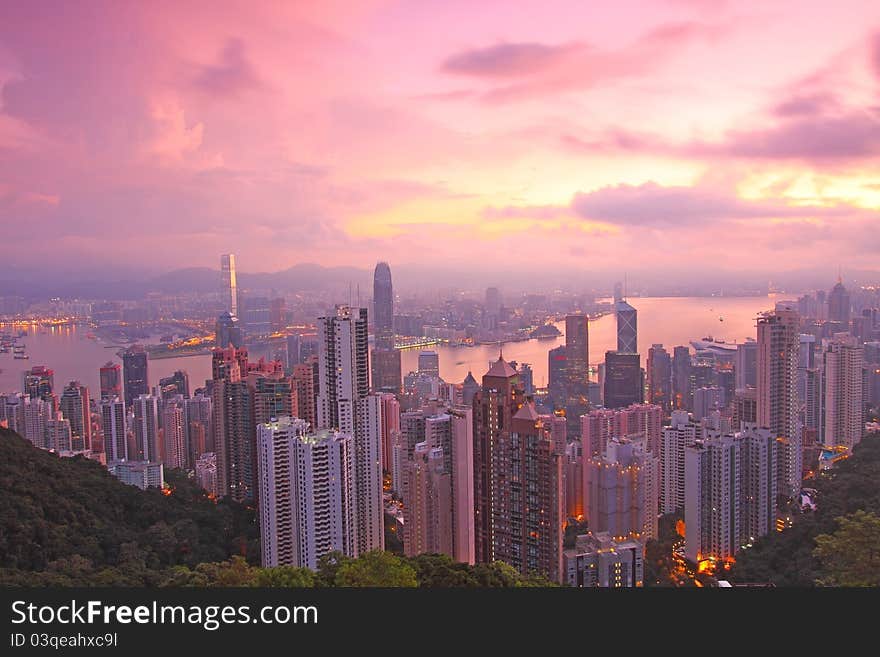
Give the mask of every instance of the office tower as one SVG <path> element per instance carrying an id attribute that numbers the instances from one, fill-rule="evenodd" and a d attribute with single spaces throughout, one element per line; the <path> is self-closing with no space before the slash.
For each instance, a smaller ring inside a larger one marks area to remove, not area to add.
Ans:
<path id="1" fill-rule="evenodd" d="M 270 299 L 270 327 L 273 332 L 278 332 L 283 330 L 287 326 L 286 315 L 286 303 L 284 298 L 277 297 Z"/>
<path id="2" fill-rule="evenodd" d="M 689 415 L 686 411 L 673 411 L 670 425 L 663 428 L 661 440 L 660 469 L 660 514 L 676 513 L 684 509 L 685 497 L 685 451 L 687 447 L 695 442 L 699 434 L 699 426 L 691 421 Z"/>
<path id="3" fill-rule="evenodd" d="M 688 346 L 676 346 L 673 353 L 672 376 L 673 408 L 679 410 L 689 410 L 692 406 L 692 394 L 690 386 L 690 381 L 692 364 L 690 352 Z"/>
<path id="4" fill-rule="evenodd" d="M 471 407 L 474 398 L 480 389 L 480 385 L 473 376 L 472 372 L 469 371 L 462 385 L 462 401 L 465 406 Z"/>
<path id="5" fill-rule="evenodd" d="M 219 497 L 230 496 L 234 501 L 241 502 L 253 499 L 256 465 L 254 461 L 255 417 L 253 393 L 244 379 L 248 370 L 247 349 L 223 349 L 214 349 L 212 357 L 213 385 L 212 398 L 214 449 L 217 459 L 217 488 Z"/>
<path id="6" fill-rule="evenodd" d="M 248 335 L 259 336 L 268 336 L 271 332 L 271 318 L 270 299 L 264 296 L 251 296 L 249 295 L 244 298 L 243 307 L 243 312 L 241 316 L 242 322 L 245 330 Z"/>
<path id="7" fill-rule="evenodd" d="M 749 387 L 737 390 L 735 394 L 732 419 L 732 425 L 735 430 L 739 430 L 743 422 L 753 423 L 757 423 L 757 393 L 756 388 Z"/>
<path id="8" fill-rule="evenodd" d="M 389 393 L 381 394 L 382 414 L 381 448 L 382 460 L 382 466 L 383 472 L 391 472 L 394 460 L 393 453 L 394 446 L 393 437 L 396 433 L 400 431 L 400 405 L 394 394 Z"/>
<path id="9" fill-rule="evenodd" d="M 354 449 L 352 436 L 328 429 L 311 432 L 306 421 L 282 416 L 273 422 L 257 425 L 259 503 L 262 561 L 263 567 L 290 566 L 317 569 L 318 560 L 329 552 L 338 551 L 350 556 L 357 556 L 357 536 Z"/>
<path id="10" fill-rule="evenodd" d="M 320 338 L 319 369 L 319 386 L 317 400 L 319 428 L 334 429 L 353 437 L 355 481 L 356 552 L 352 556 L 384 547 L 384 530 L 382 500 L 381 434 L 382 428 L 380 395 L 369 395 L 369 379 L 367 313 L 366 308 L 354 309 L 345 306 L 336 306 L 335 313 L 318 319 L 318 331 Z"/>
<path id="11" fill-rule="evenodd" d="M 183 397 L 179 397 L 167 400 L 163 406 L 162 413 L 162 426 L 164 445 L 162 462 L 169 468 L 184 469 L 188 468 L 191 462 L 186 437 L 186 429 L 184 403 Z"/>
<path id="12" fill-rule="evenodd" d="M 475 546 L 475 475 L 474 452 L 474 419 L 472 407 L 460 408 L 447 410 L 451 427 L 450 437 L 451 450 L 453 530 L 454 535 L 453 550 L 453 559 L 463 563 L 474 564 L 476 559 Z"/>
<path id="13" fill-rule="evenodd" d="M 134 419 L 135 453 L 129 455 L 133 461 L 148 461 L 155 462 L 160 460 L 159 447 L 158 401 L 154 396 L 146 394 L 140 394 L 133 402 Z"/>
<path id="14" fill-rule="evenodd" d="M 401 372 L 401 353 L 398 349 L 390 348 L 388 349 L 373 349 L 371 355 L 371 380 L 373 393 L 399 393 L 402 387 Z"/>
<path id="15" fill-rule="evenodd" d="M 82 447 L 76 447 L 73 443 L 71 424 L 69 420 L 63 417 L 62 412 L 56 412 L 54 417 L 46 421 L 46 440 L 45 449 L 52 450 L 59 453 L 82 450 Z"/>
<path id="16" fill-rule="evenodd" d="M 548 424 L 539 417 L 532 402 L 527 401 L 512 415 L 509 431 L 499 433 L 499 439 L 492 449 L 491 472 L 491 559 L 505 562 L 524 575 L 537 572 L 552 581 L 562 581 L 562 542 L 564 522 L 564 485 L 562 471 L 562 457 L 555 452 Z"/>
<path id="17" fill-rule="evenodd" d="M 579 521 L 585 516 L 583 481 L 583 471 L 584 459 L 581 440 L 575 439 L 567 444 L 563 464 L 565 484 L 565 499 L 566 517 Z"/>
<path id="18" fill-rule="evenodd" d="M 295 387 L 290 379 L 275 375 L 277 376 L 261 376 L 254 381 L 254 396 L 255 424 L 268 423 L 271 419 L 285 416 L 299 418 L 298 401 Z"/>
<path id="19" fill-rule="evenodd" d="M 229 313 L 233 316 L 238 316 L 238 302 L 235 259 L 234 254 L 223 254 L 221 257 L 221 272 L 223 289 L 226 296 L 226 307 Z M 229 345 L 218 345 L 224 348 Z"/>
<path id="20" fill-rule="evenodd" d="M 606 532 L 591 532 L 576 537 L 575 548 L 566 549 L 564 557 L 565 577 L 564 581 L 568 586 L 594 588 L 626 588 L 643 586 L 644 576 L 644 544 L 636 540 L 615 540 Z"/>
<path id="21" fill-rule="evenodd" d="M 624 354 L 633 354 L 638 353 L 637 332 L 637 310 L 624 300 L 615 304 L 615 308 L 617 327 L 617 352 Z"/>
<path id="22" fill-rule="evenodd" d="M 310 427 L 317 428 L 317 397 L 316 393 L 317 359 L 311 356 L 312 362 L 294 365 L 291 378 L 296 390 L 296 396 L 298 405 L 299 417 L 309 422 Z"/>
<path id="23" fill-rule="evenodd" d="M 653 344 L 649 350 L 646 364 L 648 393 L 646 398 L 648 403 L 661 406 L 665 413 L 671 412 L 673 395 L 672 390 L 672 360 L 669 354 L 664 348 L 662 344 Z"/>
<path id="24" fill-rule="evenodd" d="M 150 488 L 164 488 L 164 470 L 162 462 L 130 461 L 121 461 L 108 464 L 108 471 L 119 480 L 126 484 L 135 486 L 143 490 Z"/>
<path id="25" fill-rule="evenodd" d="M 104 448 L 107 462 L 129 460 L 128 451 L 126 417 L 126 409 L 124 401 L 118 395 L 101 402 L 102 423 Z"/>
<path id="26" fill-rule="evenodd" d="M 567 396 L 568 386 L 567 349 L 563 344 L 557 347 L 548 351 L 548 388 L 551 396 L 564 400 Z"/>
<path id="27" fill-rule="evenodd" d="M 101 401 L 105 401 L 117 397 L 123 397 L 121 367 L 119 363 L 108 362 L 99 369 Z"/>
<path id="28" fill-rule="evenodd" d="M 403 496 L 404 531 L 403 542 L 406 555 L 412 557 L 424 553 L 453 555 L 452 492 L 451 474 L 444 466 L 444 456 L 442 447 L 433 447 L 426 441 L 416 444 L 412 458 L 403 467 Z"/>
<path id="29" fill-rule="evenodd" d="M 584 482 L 583 486 L 586 517 L 592 532 L 606 532 L 619 540 L 623 538 L 636 538 L 644 541 L 657 537 L 657 520 L 659 504 L 660 467 L 659 459 L 647 450 L 644 438 L 633 440 L 625 438 L 613 438 L 608 443 L 603 456 L 585 459 L 583 469 Z"/>
<path id="30" fill-rule="evenodd" d="M 475 560 L 479 563 L 488 563 L 495 560 L 493 528 L 494 489 L 492 465 L 497 459 L 495 452 L 501 441 L 509 441 L 513 415 L 517 412 L 524 402 L 524 396 L 517 372 L 499 356 L 499 360 L 483 375 L 481 389 L 473 398 L 474 446 L 473 452 L 474 472 L 475 540 Z"/>
<path id="31" fill-rule="evenodd" d="M 54 395 L 54 371 L 46 366 L 38 365 L 23 373 L 23 392 L 32 399 L 48 399 Z"/>
<path id="32" fill-rule="evenodd" d="M 375 268 L 373 286 L 374 322 L 375 345 L 378 350 L 391 350 L 394 346 L 394 301 L 392 277 L 389 265 L 385 262 L 378 262 Z"/>
<path id="33" fill-rule="evenodd" d="M 685 459 L 685 553 L 688 559 L 697 563 L 706 559 L 730 561 L 738 550 L 771 531 L 775 524 L 777 483 L 775 458 L 778 452 L 772 431 L 748 423 L 740 433 L 726 435 L 716 434 L 687 447 Z"/>
<path id="34" fill-rule="evenodd" d="M 825 446 L 843 446 L 851 449 L 860 442 L 864 429 L 863 374 L 863 348 L 856 338 L 844 333 L 835 335 L 833 339 L 825 341 L 823 346 L 822 409 L 823 420 L 821 438 Z"/>
<path id="35" fill-rule="evenodd" d="M 217 497 L 217 492 L 216 484 L 217 472 L 216 455 L 211 452 L 207 452 L 200 455 L 194 463 L 195 479 L 198 485 L 212 497 Z"/>
<path id="36" fill-rule="evenodd" d="M 60 409 L 64 417 L 69 420 L 72 437 L 72 450 L 84 450 L 91 449 L 91 421 L 89 395 L 88 388 L 82 385 L 77 381 L 71 381 L 64 389 L 60 401 Z"/>
<path id="37" fill-rule="evenodd" d="M 124 399 L 127 407 L 132 409 L 135 398 L 149 393 L 148 377 L 147 354 L 142 345 L 132 345 L 123 354 L 123 367 Z"/>
<path id="38" fill-rule="evenodd" d="M 424 375 L 438 377 L 440 376 L 439 367 L 439 354 L 435 351 L 421 351 L 418 355 L 418 373 Z"/>
<path id="39" fill-rule="evenodd" d="M 745 342 L 738 344 L 736 353 L 735 366 L 736 378 L 735 385 L 736 389 L 740 389 L 757 386 L 757 361 L 758 345 L 755 340 L 750 339 Z"/>
<path id="40" fill-rule="evenodd" d="M 495 287 L 490 287 L 486 289 L 485 298 L 485 312 L 487 316 L 497 319 L 500 314 L 503 303 L 501 293 L 499 289 Z"/>
<path id="41" fill-rule="evenodd" d="M 567 377 L 569 386 L 572 386 L 571 391 L 575 393 L 579 390 L 585 390 L 588 379 L 589 355 L 589 335 L 588 316 L 583 314 L 568 314 L 565 319 L 565 346 Z"/>
<path id="42" fill-rule="evenodd" d="M 223 349 L 231 347 L 237 348 L 241 348 L 243 345 L 242 333 L 238 318 L 227 311 L 218 316 L 215 326 L 215 346 Z"/>
<path id="43" fill-rule="evenodd" d="M 801 481 L 801 437 L 798 418 L 797 377 L 799 342 L 799 318 L 796 311 L 781 306 L 773 311 L 767 312 L 758 318 L 758 369 L 757 392 L 757 422 L 759 426 L 770 428 L 779 441 L 780 456 L 777 460 L 780 480 L 778 488 L 781 495 L 791 498 L 799 492 Z"/>
<path id="44" fill-rule="evenodd" d="M 698 420 L 708 417 L 713 411 L 717 411 L 724 408 L 726 401 L 724 391 L 719 387 L 714 386 L 710 387 L 702 387 L 694 390 L 694 418 Z"/>
<path id="45" fill-rule="evenodd" d="M 620 408 L 634 404 L 643 402 L 643 377 L 640 365 L 640 356 L 636 353 L 627 353 L 607 351 L 605 357 L 604 396 L 603 394 L 604 405 L 608 408 Z"/>
<path id="46" fill-rule="evenodd" d="M 201 455 L 209 452 L 214 453 L 212 398 L 206 394 L 200 393 L 183 401 L 184 407 L 186 439 L 190 452 L 190 462 L 195 463 Z"/>
<path id="47" fill-rule="evenodd" d="M 847 331 L 849 326 L 851 307 L 851 302 L 849 293 L 843 285 L 842 280 L 838 279 L 838 281 L 831 290 L 828 295 L 827 308 L 828 306 L 828 320 L 832 322 L 840 322 L 843 331 Z"/>
<path id="48" fill-rule="evenodd" d="M 167 399 L 179 395 L 185 398 L 189 398 L 189 381 L 187 372 L 180 370 L 176 370 L 171 376 L 165 377 L 159 379 L 159 390 L 162 400 Z"/>

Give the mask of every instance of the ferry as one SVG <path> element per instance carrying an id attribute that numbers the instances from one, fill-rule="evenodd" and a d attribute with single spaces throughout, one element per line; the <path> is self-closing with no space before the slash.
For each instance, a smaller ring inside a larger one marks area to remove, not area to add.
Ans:
<path id="1" fill-rule="evenodd" d="M 19 354 L 24 353 L 26 348 L 25 345 L 14 345 L 13 348 L 13 352 L 17 354 Z"/>
<path id="2" fill-rule="evenodd" d="M 690 343 L 698 353 L 703 352 L 708 352 L 714 355 L 731 355 L 735 353 L 737 349 L 737 344 L 733 343 L 727 343 L 723 340 L 716 340 L 711 335 L 700 340 L 692 340 Z"/>
<path id="3" fill-rule="evenodd" d="M 14 355 L 14 359 L 20 360 L 24 360 L 29 359 L 29 355 L 21 353 L 18 353 Z"/>

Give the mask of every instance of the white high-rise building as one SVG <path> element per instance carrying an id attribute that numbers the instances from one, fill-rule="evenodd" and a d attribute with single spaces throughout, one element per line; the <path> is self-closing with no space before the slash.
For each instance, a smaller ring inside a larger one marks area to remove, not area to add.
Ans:
<path id="1" fill-rule="evenodd" d="M 54 406 L 51 401 L 37 397 L 23 397 L 23 407 L 24 431 L 22 435 L 36 447 L 45 448 L 51 448 L 47 443 L 47 423 L 55 417 Z"/>
<path id="2" fill-rule="evenodd" d="M 733 558 L 738 550 L 772 531 L 775 523 L 777 490 L 776 439 L 771 430 L 747 423 L 740 432 L 733 434 L 714 434 L 687 447 L 685 459 L 685 554 L 690 561 L 698 562 L 705 559 L 724 561 Z"/>
<path id="3" fill-rule="evenodd" d="M 117 396 L 101 402 L 102 423 L 105 454 L 108 462 L 128 460 L 128 449 L 126 433 L 126 412 L 124 400 Z"/>
<path id="4" fill-rule="evenodd" d="M 227 306 L 229 311 L 233 316 L 237 317 L 237 288 L 235 258 L 234 254 L 223 254 L 221 257 L 221 272 L 223 288 L 227 296 Z"/>
<path id="5" fill-rule="evenodd" d="M 258 426 L 257 448 L 259 504 L 262 556 L 262 566 L 267 567 L 286 565 L 316 569 L 319 558 L 332 551 L 339 551 L 351 556 L 357 556 L 358 532 L 355 486 L 354 445 L 351 437 L 336 431 L 324 429 L 312 434 L 306 421 L 282 416 L 276 420 Z"/>
<path id="6" fill-rule="evenodd" d="M 758 341 L 757 400 L 757 424 L 770 429 L 777 438 L 779 493 L 791 498 L 799 493 L 802 480 L 802 438 L 799 418 L 798 381 L 799 352 L 800 346 L 799 315 L 792 307 L 784 304 L 778 304 L 775 310 L 763 314 L 758 320 L 757 331 Z"/>
<path id="7" fill-rule="evenodd" d="M 368 324 L 366 309 L 337 306 L 334 313 L 318 319 L 319 359 L 319 382 L 317 400 L 318 428 L 334 430 L 353 437 L 354 485 L 355 521 L 358 527 L 353 556 L 369 551 L 384 549 L 384 527 L 382 501 L 382 395 L 371 395 L 369 387 Z"/>
<path id="8" fill-rule="evenodd" d="M 700 427 L 691 421 L 687 411 L 680 410 L 672 412 L 670 425 L 662 429 L 660 456 L 660 514 L 674 513 L 683 509 L 685 500 L 685 451 L 687 447 L 695 442 L 700 434 Z"/>
<path id="9" fill-rule="evenodd" d="M 136 454 L 130 456 L 131 460 L 155 462 L 159 462 L 158 439 L 158 399 L 151 395 L 144 394 L 138 396 L 133 403 L 134 418 L 133 423 Z"/>
<path id="10" fill-rule="evenodd" d="M 170 400 L 165 403 L 162 413 L 162 422 L 164 446 L 164 455 L 162 461 L 166 467 L 180 469 L 187 468 L 190 462 L 188 453 L 186 437 L 185 415 L 182 396 L 178 399 Z"/>
<path id="11" fill-rule="evenodd" d="M 863 381 L 863 348 L 856 338 L 844 333 L 840 333 L 823 343 L 822 413 L 821 442 L 828 446 L 844 446 L 850 449 L 860 441 L 864 430 Z"/>

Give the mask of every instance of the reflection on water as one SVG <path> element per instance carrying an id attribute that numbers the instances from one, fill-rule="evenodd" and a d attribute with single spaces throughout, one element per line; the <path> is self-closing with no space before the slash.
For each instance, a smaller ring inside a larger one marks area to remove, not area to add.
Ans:
<path id="1" fill-rule="evenodd" d="M 756 337 L 755 318 L 758 312 L 771 309 L 776 299 L 765 297 L 737 298 L 630 298 L 630 302 L 638 311 L 639 348 L 644 358 L 651 343 L 663 343 L 670 350 L 674 345 L 688 344 L 689 340 L 711 336 L 731 342 L 741 342 L 747 337 Z M 22 373 L 34 365 L 45 365 L 55 370 L 55 386 L 59 391 L 69 380 L 78 379 L 87 385 L 94 396 L 99 392 L 99 367 L 108 361 L 121 362 L 116 353 L 120 346 L 108 348 L 105 343 L 87 338 L 87 329 L 74 327 L 30 328 L 26 337 L 19 340 L 26 345 L 30 360 L 14 360 L 11 353 L 0 355 L 0 392 L 20 391 Z M 499 353 L 499 345 L 460 347 L 440 345 L 433 348 L 440 354 L 440 375 L 449 382 L 461 382 L 470 369 L 479 380 Z M 504 358 L 532 364 L 535 385 L 542 386 L 547 383 L 547 351 L 564 342 L 564 337 L 509 343 L 502 346 Z M 157 385 L 158 379 L 180 369 L 188 372 L 192 389 L 201 386 L 211 374 L 210 355 L 151 360 L 148 365 L 150 385 Z M 605 351 L 616 348 L 615 317 L 607 315 L 589 324 L 590 363 L 596 364 L 603 360 Z M 418 350 L 405 350 L 402 354 L 403 373 L 417 369 Z M 564 332 L 564 321 L 556 325 Z"/>

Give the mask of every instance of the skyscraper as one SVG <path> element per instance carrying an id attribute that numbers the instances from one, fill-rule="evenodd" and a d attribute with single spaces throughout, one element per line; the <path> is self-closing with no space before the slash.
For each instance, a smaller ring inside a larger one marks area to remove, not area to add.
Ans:
<path id="1" fill-rule="evenodd" d="M 162 409 L 162 426 L 164 446 L 162 462 L 168 468 L 184 469 L 189 467 L 191 463 L 187 439 L 184 404 L 184 400 L 180 395 L 165 402 Z"/>
<path id="2" fill-rule="evenodd" d="M 134 420 L 135 454 L 129 454 L 130 460 L 160 462 L 158 434 L 159 430 L 158 415 L 158 401 L 154 396 L 147 394 L 141 394 L 133 400 Z"/>
<path id="3" fill-rule="evenodd" d="M 825 341 L 823 345 L 822 412 L 823 417 L 821 439 L 826 446 L 844 446 L 850 449 L 860 442 L 864 429 L 863 378 L 863 348 L 856 338 L 844 333 L 835 335 L 833 339 Z"/>
<path id="4" fill-rule="evenodd" d="M 672 361 L 662 344 L 654 344 L 649 350 L 646 364 L 648 393 L 647 402 L 661 406 L 666 414 L 672 411 Z"/>
<path id="5" fill-rule="evenodd" d="M 851 302 L 849 293 L 839 279 L 828 294 L 828 320 L 834 322 L 840 322 L 842 331 L 848 330 L 851 311 Z"/>
<path id="6" fill-rule="evenodd" d="M 393 465 L 393 450 L 394 446 L 393 441 L 395 433 L 400 431 L 400 405 L 395 395 L 390 393 L 385 393 L 381 395 L 382 411 L 382 430 L 381 434 L 382 454 L 382 467 L 384 472 L 391 472 Z"/>
<path id="7" fill-rule="evenodd" d="M 603 401 L 607 408 L 620 408 L 642 402 L 644 389 L 642 371 L 640 367 L 640 355 L 633 352 L 607 351 L 605 358 L 605 368 Z"/>
<path id="8" fill-rule="evenodd" d="M 689 348 L 686 346 L 676 346 L 673 353 L 672 376 L 673 408 L 679 410 L 689 410 L 692 406 L 692 392 L 690 387 L 691 369 L 691 357 Z"/>
<path id="9" fill-rule="evenodd" d="M 501 356 L 483 377 L 481 389 L 473 398 L 474 446 L 473 454 L 474 464 L 475 546 L 475 558 L 477 563 L 488 563 L 494 560 L 493 515 L 495 493 L 492 466 L 497 457 L 495 453 L 501 440 L 509 440 L 513 415 L 517 412 L 524 402 L 523 390 L 516 372 Z"/>
<path id="10" fill-rule="evenodd" d="M 374 271 L 373 292 L 374 314 L 374 328 L 376 348 L 391 349 L 394 345 L 394 334 L 393 311 L 394 300 L 392 278 L 389 265 L 385 262 L 378 262 Z"/>
<path id="11" fill-rule="evenodd" d="M 699 434 L 699 427 L 690 420 L 688 411 L 673 411 L 670 426 L 664 428 L 662 432 L 660 462 L 660 514 L 675 513 L 684 509 L 685 499 L 685 452 L 687 447 L 695 442 Z"/>
<path id="12" fill-rule="evenodd" d="M 257 451 L 262 562 L 263 567 L 290 566 L 317 569 L 318 559 L 333 550 L 352 556 L 357 556 L 357 531 L 355 493 L 354 439 L 349 435 L 327 429 L 311 432 L 305 420 L 283 417 L 258 426 Z"/>
<path id="13" fill-rule="evenodd" d="M 802 469 L 801 436 L 798 415 L 797 375 L 799 347 L 799 316 L 795 310 L 780 306 L 758 318 L 757 424 L 769 428 L 778 439 L 780 454 L 777 462 L 779 469 L 779 493 L 791 498 L 799 492 L 802 479 Z"/>
<path id="14" fill-rule="evenodd" d="M 505 562 L 524 575 L 537 572 L 552 581 L 562 581 L 562 541 L 564 522 L 564 485 L 562 471 L 562 456 L 555 451 L 549 425 L 539 417 L 532 402 L 526 401 L 512 416 L 509 432 L 502 433 L 493 449 L 491 465 L 491 551 L 491 559 Z"/>
<path id="15" fill-rule="evenodd" d="M 319 362 L 318 428 L 337 430 L 354 438 L 355 497 L 355 520 L 358 524 L 356 553 L 351 556 L 384 547 L 384 530 L 382 500 L 381 435 L 382 429 L 381 396 L 369 394 L 369 379 L 367 313 L 365 308 L 354 309 L 347 306 L 337 306 L 334 313 L 317 319 L 320 344 Z"/>
<path id="16" fill-rule="evenodd" d="M 616 319 L 617 325 L 617 351 L 621 353 L 630 354 L 638 353 L 637 332 L 637 310 L 624 300 L 615 304 Z"/>
<path id="17" fill-rule="evenodd" d="M 567 349 L 563 344 L 548 351 L 548 388 L 551 395 L 560 402 L 567 398 L 568 386 Z"/>
<path id="18" fill-rule="evenodd" d="M 184 405 L 187 441 L 189 447 L 191 463 L 196 463 L 204 453 L 214 453 L 215 447 L 214 443 L 212 401 L 209 395 L 200 393 L 184 401 Z M 213 459 L 214 474 L 216 477 L 216 455 Z M 214 489 L 216 495 L 216 480 L 214 480 Z"/>
<path id="19" fill-rule="evenodd" d="M 159 389 L 162 399 L 167 399 L 179 395 L 185 398 L 189 398 L 189 380 L 187 372 L 180 370 L 176 370 L 172 375 L 165 377 L 159 379 Z"/>
<path id="20" fill-rule="evenodd" d="M 736 378 L 735 385 L 735 389 L 743 389 L 747 387 L 757 387 L 757 361 L 758 345 L 755 340 L 748 340 L 737 345 L 735 365 L 735 374 Z"/>
<path id="21" fill-rule="evenodd" d="M 592 532 L 607 532 L 618 540 L 625 538 L 635 538 L 644 541 L 657 537 L 657 520 L 659 505 L 660 467 L 659 459 L 647 450 L 644 438 L 635 439 L 615 438 L 610 440 L 603 455 L 585 460 L 583 470 L 584 482 L 583 486 L 586 517 Z"/>
<path id="22" fill-rule="evenodd" d="M 23 373 L 23 392 L 32 399 L 44 399 L 48 400 L 54 396 L 54 371 L 46 366 L 38 365 Z"/>
<path id="23" fill-rule="evenodd" d="M 418 357 L 418 373 L 424 375 L 438 377 L 440 376 L 439 367 L 439 354 L 435 351 L 429 350 L 419 352 Z"/>
<path id="24" fill-rule="evenodd" d="M 311 362 L 294 365 L 291 377 L 293 386 L 295 386 L 299 417 L 307 421 L 313 431 L 317 426 L 317 388 L 316 383 L 318 366 L 316 357 L 311 357 Z"/>
<path id="25" fill-rule="evenodd" d="M 60 402 L 60 408 L 64 418 L 70 421 L 72 449 L 77 450 L 86 450 L 91 449 L 91 423 L 89 393 L 88 388 L 77 381 L 71 381 L 64 389 Z"/>
<path id="26" fill-rule="evenodd" d="M 235 258 L 234 254 L 223 254 L 221 257 L 221 273 L 223 289 L 226 296 L 226 303 L 229 313 L 233 316 L 238 316 L 238 307 L 237 288 Z M 220 345 L 225 347 L 228 345 Z"/>
<path id="27" fill-rule="evenodd" d="M 444 456 L 442 447 L 432 447 L 427 440 L 416 444 L 412 457 L 403 467 L 403 493 L 404 535 L 403 540 L 405 552 L 410 557 L 425 553 L 453 555 L 452 490 L 451 473 L 444 468 Z"/>
<path id="28" fill-rule="evenodd" d="M 243 346 L 242 332 L 237 317 L 228 312 L 224 312 L 219 315 L 215 325 L 215 346 L 224 349 L 229 347 L 240 348 Z"/>
<path id="29" fill-rule="evenodd" d="M 255 421 L 253 392 L 243 378 L 247 376 L 248 364 L 247 349 L 214 349 L 212 357 L 213 384 L 212 393 L 212 405 L 215 451 L 217 459 L 217 490 L 220 497 L 229 496 L 234 500 L 240 502 L 253 499 L 256 473 L 255 452 Z"/>
<path id="30" fill-rule="evenodd" d="M 589 331 L 588 316 L 581 314 L 568 314 L 565 320 L 565 347 L 567 376 L 570 392 L 576 393 L 580 390 L 585 390 L 588 378 L 589 348 Z"/>
<path id="31" fill-rule="evenodd" d="M 124 397 L 127 408 L 132 408 L 136 397 L 149 393 L 147 355 L 143 346 L 137 344 L 128 348 L 123 354 L 123 367 Z"/>
<path id="32" fill-rule="evenodd" d="M 101 401 L 123 396 L 122 384 L 121 367 L 118 363 L 114 363 L 111 361 L 102 366 L 99 371 L 100 379 L 100 397 Z"/>
<path id="33" fill-rule="evenodd" d="M 372 350 L 371 357 L 371 386 L 374 393 L 399 393 L 402 387 L 401 368 L 401 353 L 398 349 L 390 348 L 381 349 L 377 348 Z"/>
<path id="34" fill-rule="evenodd" d="M 107 462 L 123 460 L 128 460 L 128 451 L 126 417 L 126 411 L 124 400 L 117 396 L 101 402 L 102 424 L 104 448 Z"/>

